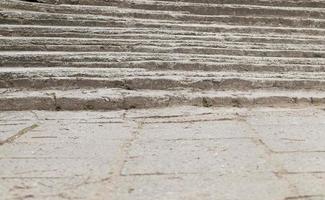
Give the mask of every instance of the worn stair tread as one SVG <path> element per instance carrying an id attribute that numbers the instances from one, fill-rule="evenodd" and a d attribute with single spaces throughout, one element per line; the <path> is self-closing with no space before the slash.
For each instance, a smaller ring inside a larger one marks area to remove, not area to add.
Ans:
<path id="1" fill-rule="evenodd" d="M 74 52 L 68 51 L 0 51 L 0 55 L 1 61 L 7 58 L 26 58 L 30 57 L 36 59 L 42 56 L 52 59 L 52 58 L 57 56 L 60 58 L 71 58 L 75 57 L 76 58 L 80 57 L 91 58 L 91 57 L 98 58 L 102 57 L 102 58 L 106 57 L 107 58 L 120 56 L 122 58 L 118 60 L 126 59 L 122 56 L 125 56 L 128 58 L 135 57 L 141 57 L 143 60 L 146 57 L 160 57 L 163 59 L 166 57 L 173 57 L 177 58 L 181 57 L 188 58 L 192 58 L 193 56 L 199 58 L 222 58 L 222 59 L 226 58 L 233 60 L 239 60 L 244 61 L 244 59 L 257 60 L 287 60 L 316 61 L 325 60 L 325 58 L 315 56 L 311 58 L 299 57 L 292 57 L 270 56 L 265 57 L 260 56 L 256 56 L 252 55 L 253 56 L 245 55 L 240 56 L 238 55 L 217 54 L 189 53 L 179 53 L 175 52 L 171 54 L 172 53 L 160 52 L 140 52 L 124 51 L 120 52 L 110 51 L 72 51 Z M 324 51 L 320 51 L 323 53 Z"/>
<path id="2" fill-rule="evenodd" d="M 265 36 L 256 34 L 252 35 L 244 34 L 234 34 L 216 33 L 212 35 L 203 36 L 201 35 L 182 35 L 181 33 L 168 35 L 168 33 L 162 34 L 152 34 L 148 33 L 144 34 L 137 34 L 135 29 L 135 34 L 131 34 L 128 36 L 135 36 L 132 38 L 124 38 L 122 33 L 117 35 L 113 31 L 111 34 L 112 38 L 98 38 L 94 36 L 90 38 L 70 37 L 30 37 L 8 36 L 4 36 L 0 37 L 1 44 L 2 46 L 9 45 L 81 45 L 118 45 L 138 43 L 145 45 L 146 44 L 171 45 L 171 44 L 178 45 L 201 45 L 205 47 L 210 47 L 215 45 L 219 45 L 226 48 L 233 47 L 233 46 L 240 47 L 240 46 L 253 48 L 262 47 L 267 49 L 284 47 L 288 49 L 303 48 L 309 49 L 308 48 L 321 50 L 323 46 L 325 37 L 314 37 L 310 38 L 285 35 L 271 35 Z"/>
<path id="3" fill-rule="evenodd" d="M 324 7 L 325 3 L 321 0 L 312 0 L 308 1 L 302 0 L 275 0 L 271 1 L 259 0 L 177 0 L 176 2 L 183 3 L 204 3 L 213 4 L 218 3 L 223 4 L 228 3 L 226 4 L 248 5 L 261 5 L 268 6 L 297 7 Z M 108 1 L 104 0 L 40 0 L 39 2 L 58 5 L 62 4 L 75 5 L 75 4 L 82 5 L 98 5 L 102 6 L 109 5 L 113 3 L 119 4 L 121 3 L 125 3 L 125 1 L 121 0 L 112 0 Z M 154 3 L 158 0 L 145 0 L 147 1 L 139 0 L 135 0 L 131 1 L 128 1 L 133 3 L 141 2 L 139 3 L 146 2 L 150 2 Z M 160 0 L 160 2 L 175 2 L 174 0 Z"/>
<path id="4" fill-rule="evenodd" d="M 268 89 L 272 88 L 294 90 L 300 89 L 319 90 L 325 90 L 325 72 L 289 72 L 285 73 L 255 72 L 218 72 L 167 70 L 159 71 L 153 71 L 137 68 L 132 69 L 124 68 L 107 69 L 101 68 L 0 68 L 0 87 L 7 88 L 13 87 L 20 88 L 36 88 L 40 89 L 49 88 L 59 88 L 63 89 L 70 88 L 127 88 L 131 90 L 141 89 L 166 90 L 170 90 L 180 88 L 188 88 L 202 90 L 238 90 L 263 89 Z"/>
<path id="5" fill-rule="evenodd" d="M 0 68 L 19 67 L 87 67 L 124 68 L 141 68 L 157 70 L 162 70 L 171 69 L 188 71 L 189 70 L 222 71 L 260 71 L 283 72 L 295 71 L 318 72 L 324 71 L 325 59 L 317 56 L 312 58 L 300 57 L 267 57 L 223 55 L 180 53 L 164 53 L 142 52 L 96 52 L 92 51 L 86 52 L 52 51 L 0 51 Z"/>
<path id="6" fill-rule="evenodd" d="M 165 91 L 140 90 L 134 91 L 117 89 L 75 90 L 40 90 L 32 91 L 28 90 L 0 89 L 0 110 L 91 110 L 109 110 L 124 109 L 161 107 L 177 105 L 191 105 L 208 107 L 215 106 L 297 106 L 316 105 L 320 106 L 325 104 L 325 92 L 317 91 L 296 91 L 292 92 L 279 90 L 273 91 L 268 91 L 264 90 L 260 91 L 211 91 L 197 92 L 189 90 Z"/>
<path id="7" fill-rule="evenodd" d="M 324 37 L 325 29 L 301 27 L 299 28 L 289 27 L 278 27 L 251 25 L 241 26 L 243 25 L 237 25 L 215 24 L 208 26 L 201 26 L 205 29 L 197 29 L 194 27 L 190 28 L 184 27 L 172 29 L 164 27 L 163 29 L 158 27 L 113 27 L 91 26 L 74 26 L 47 24 L 37 25 L 39 24 L 30 24 L 26 25 L 22 24 L 0 24 L 0 35 L 7 36 L 23 36 L 30 37 L 34 36 L 41 37 L 47 36 L 56 37 L 82 37 L 87 38 L 91 37 L 108 38 L 114 36 L 120 37 L 125 36 L 130 36 L 134 37 L 136 33 L 142 33 L 142 37 L 148 37 L 152 38 L 156 33 L 160 37 L 164 37 L 172 35 L 174 37 L 182 37 L 185 35 L 200 37 L 208 35 L 211 36 L 215 36 L 215 34 L 222 34 L 227 36 L 247 34 L 246 35 L 269 37 L 275 37 L 316 39 L 321 39 Z"/>
<path id="8" fill-rule="evenodd" d="M 78 52 L 89 51 L 125 52 L 129 51 L 136 52 L 145 52 L 166 53 L 171 52 L 180 53 L 203 54 L 242 55 L 268 56 L 291 57 L 315 57 L 316 55 L 319 57 L 325 57 L 325 53 L 322 42 L 317 42 L 320 44 L 311 44 L 308 42 L 302 44 L 282 43 L 278 43 L 236 42 L 231 42 L 220 39 L 220 41 L 216 40 L 212 41 L 200 40 L 153 40 L 148 39 L 144 40 L 130 39 L 89 39 L 67 38 L 37 38 L 15 37 L 0 37 L 0 48 L 4 51 L 15 51 L 19 50 L 26 51 L 45 51 L 80 51 Z"/>
<path id="9" fill-rule="evenodd" d="M 153 96 L 151 97 L 160 96 L 190 96 L 212 96 L 231 96 L 235 97 L 239 96 L 248 97 L 262 97 L 279 96 L 283 96 L 293 98 L 295 97 L 300 98 L 308 98 L 312 97 L 319 98 L 325 98 L 325 91 L 311 90 L 297 90 L 293 91 L 285 90 L 258 90 L 238 91 L 234 90 L 224 91 L 216 91 L 212 90 L 200 91 L 186 90 L 182 89 L 169 91 L 165 90 L 131 90 L 115 88 L 108 88 L 86 89 L 77 89 L 57 90 L 53 89 L 47 90 L 29 90 L 13 88 L 8 89 L 4 88 L 0 88 L 0 98 L 27 97 L 46 96 L 53 97 L 53 93 L 57 97 L 80 97 L 92 99 L 93 98 L 100 98 L 105 97 L 109 98 L 132 95 L 143 96 Z"/>
<path id="10" fill-rule="evenodd" d="M 57 110 L 81 110 L 86 109 L 103 110 L 158 107 L 177 105 L 219 106 L 246 106 L 321 105 L 325 104 L 325 21 L 325 2 L 320 0 L 276 0 L 272 1 L 256 0 L 123 0 L 38 0 L 31 2 L 20 0 L 7 0 L 0 3 L 0 110 L 27 110 L 34 109 Z"/>
<path id="11" fill-rule="evenodd" d="M 43 67 L 38 68 L 0 68 L 0 76 L 2 79 L 7 78 L 56 78 L 54 77 L 63 78 L 101 78 L 117 79 L 130 78 L 136 78 L 145 77 L 149 79 L 162 78 L 166 78 L 183 80 L 198 79 L 205 79 L 209 78 L 213 79 L 228 78 L 259 79 L 263 80 L 270 79 L 287 80 L 285 79 L 294 80 L 302 79 L 307 80 L 325 80 L 325 72 L 289 72 L 285 73 L 267 72 L 228 72 L 224 71 L 220 72 L 191 71 L 171 70 L 165 70 L 161 71 L 157 70 L 153 71 L 139 68 L 113 68 L 109 69 L 101 68 L 61 68 L 55 67 L 51 68 Z"/>
<path id="12" fill-rule="evenodd" d="M 154 27 L 156 28 L 161 27 L 174 29 L 175 28 L 199 29 L 204 30 L 204 28 L 213 27 L 217 24 L 240 25 L 257 25 L 262 26 L 285 27 L 292 27 L 299 28 L 297 27 L 316 28 L 325 28 L 325 19 L 321 19 L 305 18 L 299 19 L 296 17 L 285 17 L 263 16 L 247 16 L 225 15 L 212 16 L 202 18 L 202 15 L 190 19 L 188 16 L 184 15 L 175 20 L 169 19 L 164 19 L 156 18 L 158 19 L 139 18 L 117 17 L 98 15 L 82 14 L 45 13 L 20 10 L 8 10 L 0 11 L 0 22 L 8 24 L 33 24 L 35 23 L 44 25 L 45 24 L 62 25 L 95 26 L 126 27 Z"/>
<path id="13" fill-rule="evenodd" d="M 112 61 L 94 62 L 90 61 L 76 62 L 64 62 L 66 63 L 58 62 L 45 63 L 43 62 L 33 62 L 15 63 L 0 65 L 0 68 L 15 68 L 19 67 L 30 68 L 50 68 L 54 67 L 65 68 L 103 68 L 136 69 L 145 69 L 154 71 L 159 70 L 197 71 L 204 71 L 227 72 L 274 72 L 278 73 L 293 72 L 325 72 L 325 66 L 321 64 L 285 64 L 269 63 L 271 64 L 263 63 L 243 63 L 213 62 L 206 62 L 202 61 L 198 62 L 194 61 L 158 61 L 150 60 L 148 61 L 124 61 L 116 62 Z"/>
<path id="14" fill-rule="evenodd" d="M 160 14 L 162 18 L 171 17 L 175 18 L 175 15 L 180 14 L 186 14 L 195 12 L 195 14 L 207 14 L 207 9 L 214 11 L 213 15 L 230 14 L 236 13 L 238 15 L 248 15 L 252 14 L 259 15 L 290 16 L 307 17 L 314 17 L 325 18 L 325 11 L 321 8 L 291 7 L 264 6 L 260 5 L 239 4 L 211 3 L 213 4 L 182 2 L 181 7 L 179 2 L 158 1 L 153 2 L 147 1 L 140 2 L 142 4 L 133 3 L 132 7 L 125 7 L 125 3 L 108 5 L 106 6 L 84 5 L 62 5 L 40 4 L 35 4 L 28 2 L 13 0 L 8 0 L 5 2 L 0 2 L 0 4 L 3 8 L 14 9 L 19 9 L 44 12 L 57 13 L 63 13 L 70 14 L 68 13 L 89 14 L 112 15 L 125 14 L 129 15 L 136 14 L 151 14 L 148 16 Z M 145 8 L 143 9 L 139 8 L 141 4 Z M 199 13 L 201 9 L 203 13 Z"/>

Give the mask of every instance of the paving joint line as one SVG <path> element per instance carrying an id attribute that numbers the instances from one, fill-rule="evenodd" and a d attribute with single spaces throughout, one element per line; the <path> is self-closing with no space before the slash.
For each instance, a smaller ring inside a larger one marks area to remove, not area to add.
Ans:
<path id="1" fill-rule="evenodd" d="M 28 132 L 40 126 L 38 124 L 34 124 L 32 125 L 27 127 L 17 132 L 17 133 L 10 137 L 2 141 L 0 141 L 0 146 L 10 143 L 13 143 L 14 141 L 22 136 Z"/>
<path id="2" fill-rule="evenodd" d="M 270 165 L 275 167 L 277 171 L 272 173 L 278 178 L 278 179 L 283 180 L 288 184 L 288 190 L 292 192 L 295 196 L 301 196 L 301 195 L 297 186 L 293 183 L 285 176 L 284 175 L 289 173 L 284 167 L 282 163 L 278 161 L 273 157 L 274 153 L 274 152 L 260 137 L 258 132 L 247 120 L 247 118 L 245 118 L 244 122 L 250 130 L 250 134 L 252 141 L 255 144 L 257 148 L 261 148 L 265 153 L 265 160 L 270 163 Z"/>

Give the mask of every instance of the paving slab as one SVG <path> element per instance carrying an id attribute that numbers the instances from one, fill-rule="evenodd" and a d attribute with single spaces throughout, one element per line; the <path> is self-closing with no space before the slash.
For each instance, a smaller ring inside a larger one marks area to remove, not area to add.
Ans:
<path id="1" fill-rule="evenodd" d="M 265 159 L 261 149 L 257 149 L 255 144 L 249 138 L 236 140 L 228 139 L 212 140 L 214 139 L 204 140 L 196 140 L 184 141 L 180 140 L 162 141 L 159 140 L 148 143 L 137 143 L 132 146 L 133 147 L 129 153 L 129 158 L 122 171 L 123 175 L 136 174 L 162 174 L 179 173 L 198 174 L 203 171 L 207 173 L 228 173 L 252 171 L 272 171 L 274 170 Z"/>
<path id="2" fill-rule="evenodd" d="M 283 199 L 287 196 L 292 196 L 295 194 L 290 191 L 288 184 L 285 180 L 279 180 L 277 177 L 270 173 L 262 173 L 246 174 L 204 174 L 194 175 L 188 174 L 184 175 L 180 174 L 174 174 L 162 176 L 143 176 L 123 177 L 122 181 L 127 183 L 120 188 L 119 187 L 113 198 L 120 199 L 149 199 L 161 199 L 165 200 L 170 199 L 190 199 L 188 200 L 203 199 L 242 200 L 259 199 Z"/>
<path id="3" fill-rule="evenodd" d="M 325 115 L 324 107 L 286 108 L 272 108 L 268 107 L 250 108 L 210 108 L 185 106 L 139 110 L 107 111 L 64 111 L 60 112 L 40 111 L 0 112 L 0 130 L 7 130 L 9 134 L 0 134 L 4 141 L 0 146 L 0 199 L 122 199 L 202 199 L 206 200 L 215 199 L 225 200 L 244 199 L 288 200 L 292 199 L 305 200 L 321 200 L 325 198 L 324 186 L 325 172 L 325 154 L 322 133 Z M 12 129 L 8 129 L 8 123 L 24 123 Z M 37 125 L 17 135 L 31 123 Z"/>

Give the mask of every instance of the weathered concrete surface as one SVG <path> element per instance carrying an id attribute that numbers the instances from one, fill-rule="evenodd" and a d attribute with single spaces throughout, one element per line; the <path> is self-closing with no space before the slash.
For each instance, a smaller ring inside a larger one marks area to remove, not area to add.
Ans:
<path id="1" fill-rule="evenodd" d="M 277 200 L 325 200 L 325 137 L 324 133 L 325 123 L 325 110 L 319 107 L 295 108 L 227 108 L 169 107 L 171 108 L 101 112 L 56 112 L 36 111 L 0 112 L 0 199 L 142 199 L 192 199 L 249 200 L 254 199 Z"/>

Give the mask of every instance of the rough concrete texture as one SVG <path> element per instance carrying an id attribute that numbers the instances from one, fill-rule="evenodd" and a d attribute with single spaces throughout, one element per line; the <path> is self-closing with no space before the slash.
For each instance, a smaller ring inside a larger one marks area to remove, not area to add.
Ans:
<path id="1" fill-rule="evenodd" d="M 109 0 L 6 0 L 0 2 L 0 110 L 114 110 L 119 109 L 164 107 L 173 105 L 220 106 L 279 106 L 324 105 L 325 73 L 325 28 L 325 3 L 321 0 L 278 0 L 272 1 L 256 0 Z"/>
<path id="2" fill-rule="evenodd" d="M 0 199 L 113 199 L 192 199 L 249 200 L 254 199 L 277 200 L 325 200 L 325 146 L 324 142 L 325 112 L 323 108 L 313 107 L 295 109 L 289 108 L 223 108 L 171 107 L 170 108 L 139 110 L 96 112 L 83 111 L 73 112 L 69 111 L 59 112 L 36 111 L 0 112 L 0 128 L 1 132 L 0 155 Z"/>

